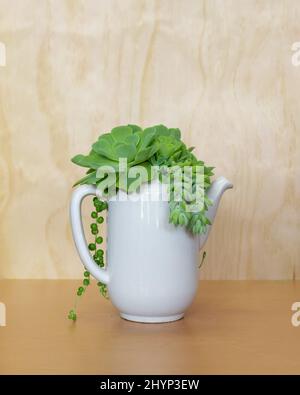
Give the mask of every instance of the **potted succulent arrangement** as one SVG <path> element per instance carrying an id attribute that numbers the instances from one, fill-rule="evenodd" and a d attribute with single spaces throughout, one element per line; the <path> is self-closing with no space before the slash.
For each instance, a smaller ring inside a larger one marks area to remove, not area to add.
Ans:
<path id="1" fill-rule="evenodd" d="M 138 322 L 164 322 L 175 321 L 183 317 L 185 311 L 192 301 L 197 289 L 198 279 L 198 253 L 205 243 L 222 195 L 225 190 L 233 186 L 224 176 L 211 183 L 214 168 L 207 166 L 193 154 L 193 148 L 188 148 L 181 139 L 180 129 L 158 125 L 144 129 L 136 125 L 127 125 L 113 128 L 110 133 L 102 134 L 94 144 L 88 155 L 76 155 L 71 161 L 77 165 L 87 168 L 85 176 L 76 182 L 71 201 L 70 214 L 73 237 L 80 257 L 85 268 L 83 282 L 77 291 L 77 297 L 81 296 L 89 285 L 91 274 L 98 280 L 97 284 L 102 295 L 108 297 L 119 311 L 122 318 Z M 81 201 L 90 194 L 93 198 L 92 222 L 90 226 L 92 239 L 88 244 L 84 235 L 81 214 Z M 107 210 L 107 250 L 105 254 L 101 246 L 103 239 L 100 231 Z M 76 307 L 69 312 L 69 319 L 76 321 Z"/>

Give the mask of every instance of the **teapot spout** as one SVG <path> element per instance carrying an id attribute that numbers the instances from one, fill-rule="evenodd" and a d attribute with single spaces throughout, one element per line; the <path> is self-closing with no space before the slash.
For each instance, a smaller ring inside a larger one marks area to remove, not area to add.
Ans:
<path id="1" fill-rule="evenodd" d="M 228 189 L 233 188 L 233 184 L 224 177 L 220 177 L 214 181 L 209 189 L 208 188 L 207 194 L 208 198 L 212 201 L 212 205 L 208 209 L 206 215 L 212 224 L 207 227 L 206 233 L 199 236 L 198 238 L 199 246 L 199 250 L 203 247 L 206 242 L 212 225 L 214 221 L 221 198 L 224 192 Z"/>

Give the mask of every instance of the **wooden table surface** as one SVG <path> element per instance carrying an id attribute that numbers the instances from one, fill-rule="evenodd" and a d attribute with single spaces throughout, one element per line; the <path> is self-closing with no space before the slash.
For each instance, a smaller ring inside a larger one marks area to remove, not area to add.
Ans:
<path id="1" fill-rule="evenodd" d="M 227 374 L 240 373 L 300 374 L 300 327 L 293 327 L 291 323 L 291 305 L 300 299 L 300 282 L 276 281 L 202 281 L 195 301 L 183 320 L 174 323 L 162 324 L 139 324 L 122 320 L 109 302 L 99 296 L 96 285 L 92 284 L 80 303 L 78 320 L 75 325 L 67 319 L 66 315 L 73 303 L 75 290 L 79 281 L 23 280 L 1 280 L 0 285 L 0 301 L 6 304 L 7 314 L 7 327 L 0 327 L 0 374 L 21 374 L 159 374 Z"/>

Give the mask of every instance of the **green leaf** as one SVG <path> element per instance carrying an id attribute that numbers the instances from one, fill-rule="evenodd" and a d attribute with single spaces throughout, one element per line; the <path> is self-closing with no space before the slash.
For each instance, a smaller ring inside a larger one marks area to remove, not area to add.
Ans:
<path id="1" fill-rule="evenodd" d="M 213 171 L 214 167 L 205 167 L 204 170 L 205 175 L 208 176 L 212 176 L 214 175 Z"/>
<path id="2" fill-rule="evenodd" d="M 74 163 L 80 166 L 89 168 L 96 169 L 101 165 L 101 160 L 99 156 L 95 153 L 90 153 L 90 154 L 86 156 L 80 154 L 75 156 L 70 160 Z"/>
<path id="3" fill-rule="evenodd" d="M 129 124 L 126 126 L 128 126 L 132 129 L 133 133 L 135 133 L 139 131 L 142 131 L 142 128 L 140 126 L 133 124 Z"/>
<path id="4" fill-rule="evenodd" d="M 136 147 L 128 144 L 118 144 L 114 147 L 115 149 L 115 151 L 119 159 L 120 158 L 127 158 L 128 162 L 130 162 L 135 158 L 136 152 Z"/>
<path id="5" fill-rule="evenodd" d="M 127 137 L 133 134 L 133 131 L 131 127 L 127 126 L 118 126 L 120 127 L 116 127 L 111 130 L 111 135 L 115 141 L 116 142 L 124 142 L 126 137 Z"/>
<path id="6" fill-rule="evenodd" d="M 182 139 L 181 138 L 181 133 L 180 129 L 176 128 L 170 128 L 169 131 L 171 136 L 172 136 L 178 140 Z"/>
<path id="7" fill-rule="evenodd" d="M 87 167 L 93 169 L 98 169 L 98 167 L 103 166 L 111 166 L 117 170 L 118 170 L 118 162 L 114 161 L 112 161 L 103 156 L 99 155 L 93 151 L 88 155 L 87 156 L 81 155 L 77 155 L 71 159 L 72 162 L 78 165 L 83 167 Z"/>
<path id="8" fill-rule="evenodd" d="M 160 136 L 169 136 L 170 134 L 170 133 L 169 129 L 165 126 L 160 124 L 161 125 L 157 125 L 153 127 L 155 131 L 157 137 Z"/>
<path id="9" fill-rule="evenodd" d="M 138 152 L 133 163 L 133 164 L 137 164 L 143 162 L 147 160 L 154 155 L 157 150 L 158 150 L 158 146 L 156 145 L 152 146 L 151 146 L 143 150 Z"/>
<path id="10" fill-rule="evenodd" d="M 90 173 L 76 182 L 73 186 L 74 187 L 78 185 L 88 184 L 88 185 L 97 183 L 96 182 L 96 172 L 94 169 L 93 172 Z"/>
<path id="11" fill-rule="evenodd" d="M 118 158 L 113 150 L 113 146 L 114 142 L 111 135 L 107 134 L 103 134 L 105 135 L 100 136 L 97 142 L 92 145 L 92 149 L 97 153 L 112 160 L 118 160 Z"/>
<path id="12" fill-rule="evenodd" d="M 146 128 L 140 135 L 140 142 L 138 146 L 138 150 L 141 151 L 145 149 L 153 143 L 156 136 L 156 133 L 155 128 Z"/>
<path id="13" fill-rule="evenodd" d="M 137 133 L 131 135 L 126 137 L 124 141 L 126 144 L 130 144 L 131 145 L 137 146 L 140 140 L 139 134 Z"/>
<path id="14" fill-rule="evenodd" d="M 210 222 L 209 218 L 205 217 L 205 223 L 208 225 L 212 225 L 211 220 Z"/>
<path id="15" fill-rule="evenodd" d="M 159 148 L 158 150 L 159 154 L 166 158 L 168 158 L 173 154 L 179 149 L 181 148 L 182 144 L 182 143 L 171 136 L 161 136 L 157 139 L 158 145 L 159 143 Z"/>
<path id="16" fill-rule="evenodd" d="M 101 135 L 100 135 L 98 139 L 98 141 L 103 140 L 107 141 L 111 146 L 113 145 L 115 141 L 114 140 L 111 134 L 112 133 L 105 133 Z"/>

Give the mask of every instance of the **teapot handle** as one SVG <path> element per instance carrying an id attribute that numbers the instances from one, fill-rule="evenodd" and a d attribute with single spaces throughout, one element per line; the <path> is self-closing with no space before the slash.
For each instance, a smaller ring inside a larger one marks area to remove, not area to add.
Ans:
<path id="1" fill-rule="evenodd" d="M 92 185 L 81 185 L 75 189 L 73 193 L 71 198 L 70 211 L 70 216 L 72 232 L 74 241 L 81 260 L 86 269 L 99 281 L 107 285 L 109 281 L 109 275 L 107 269 L 103 269 L 98 266 L 93 259 L 90 254 L 85 237 L 83 228 L 81 212 L 81 205 L 83 200 L 86 196 L 93 195 L 97 196 L 97 190 L 96 186 Z"/>

